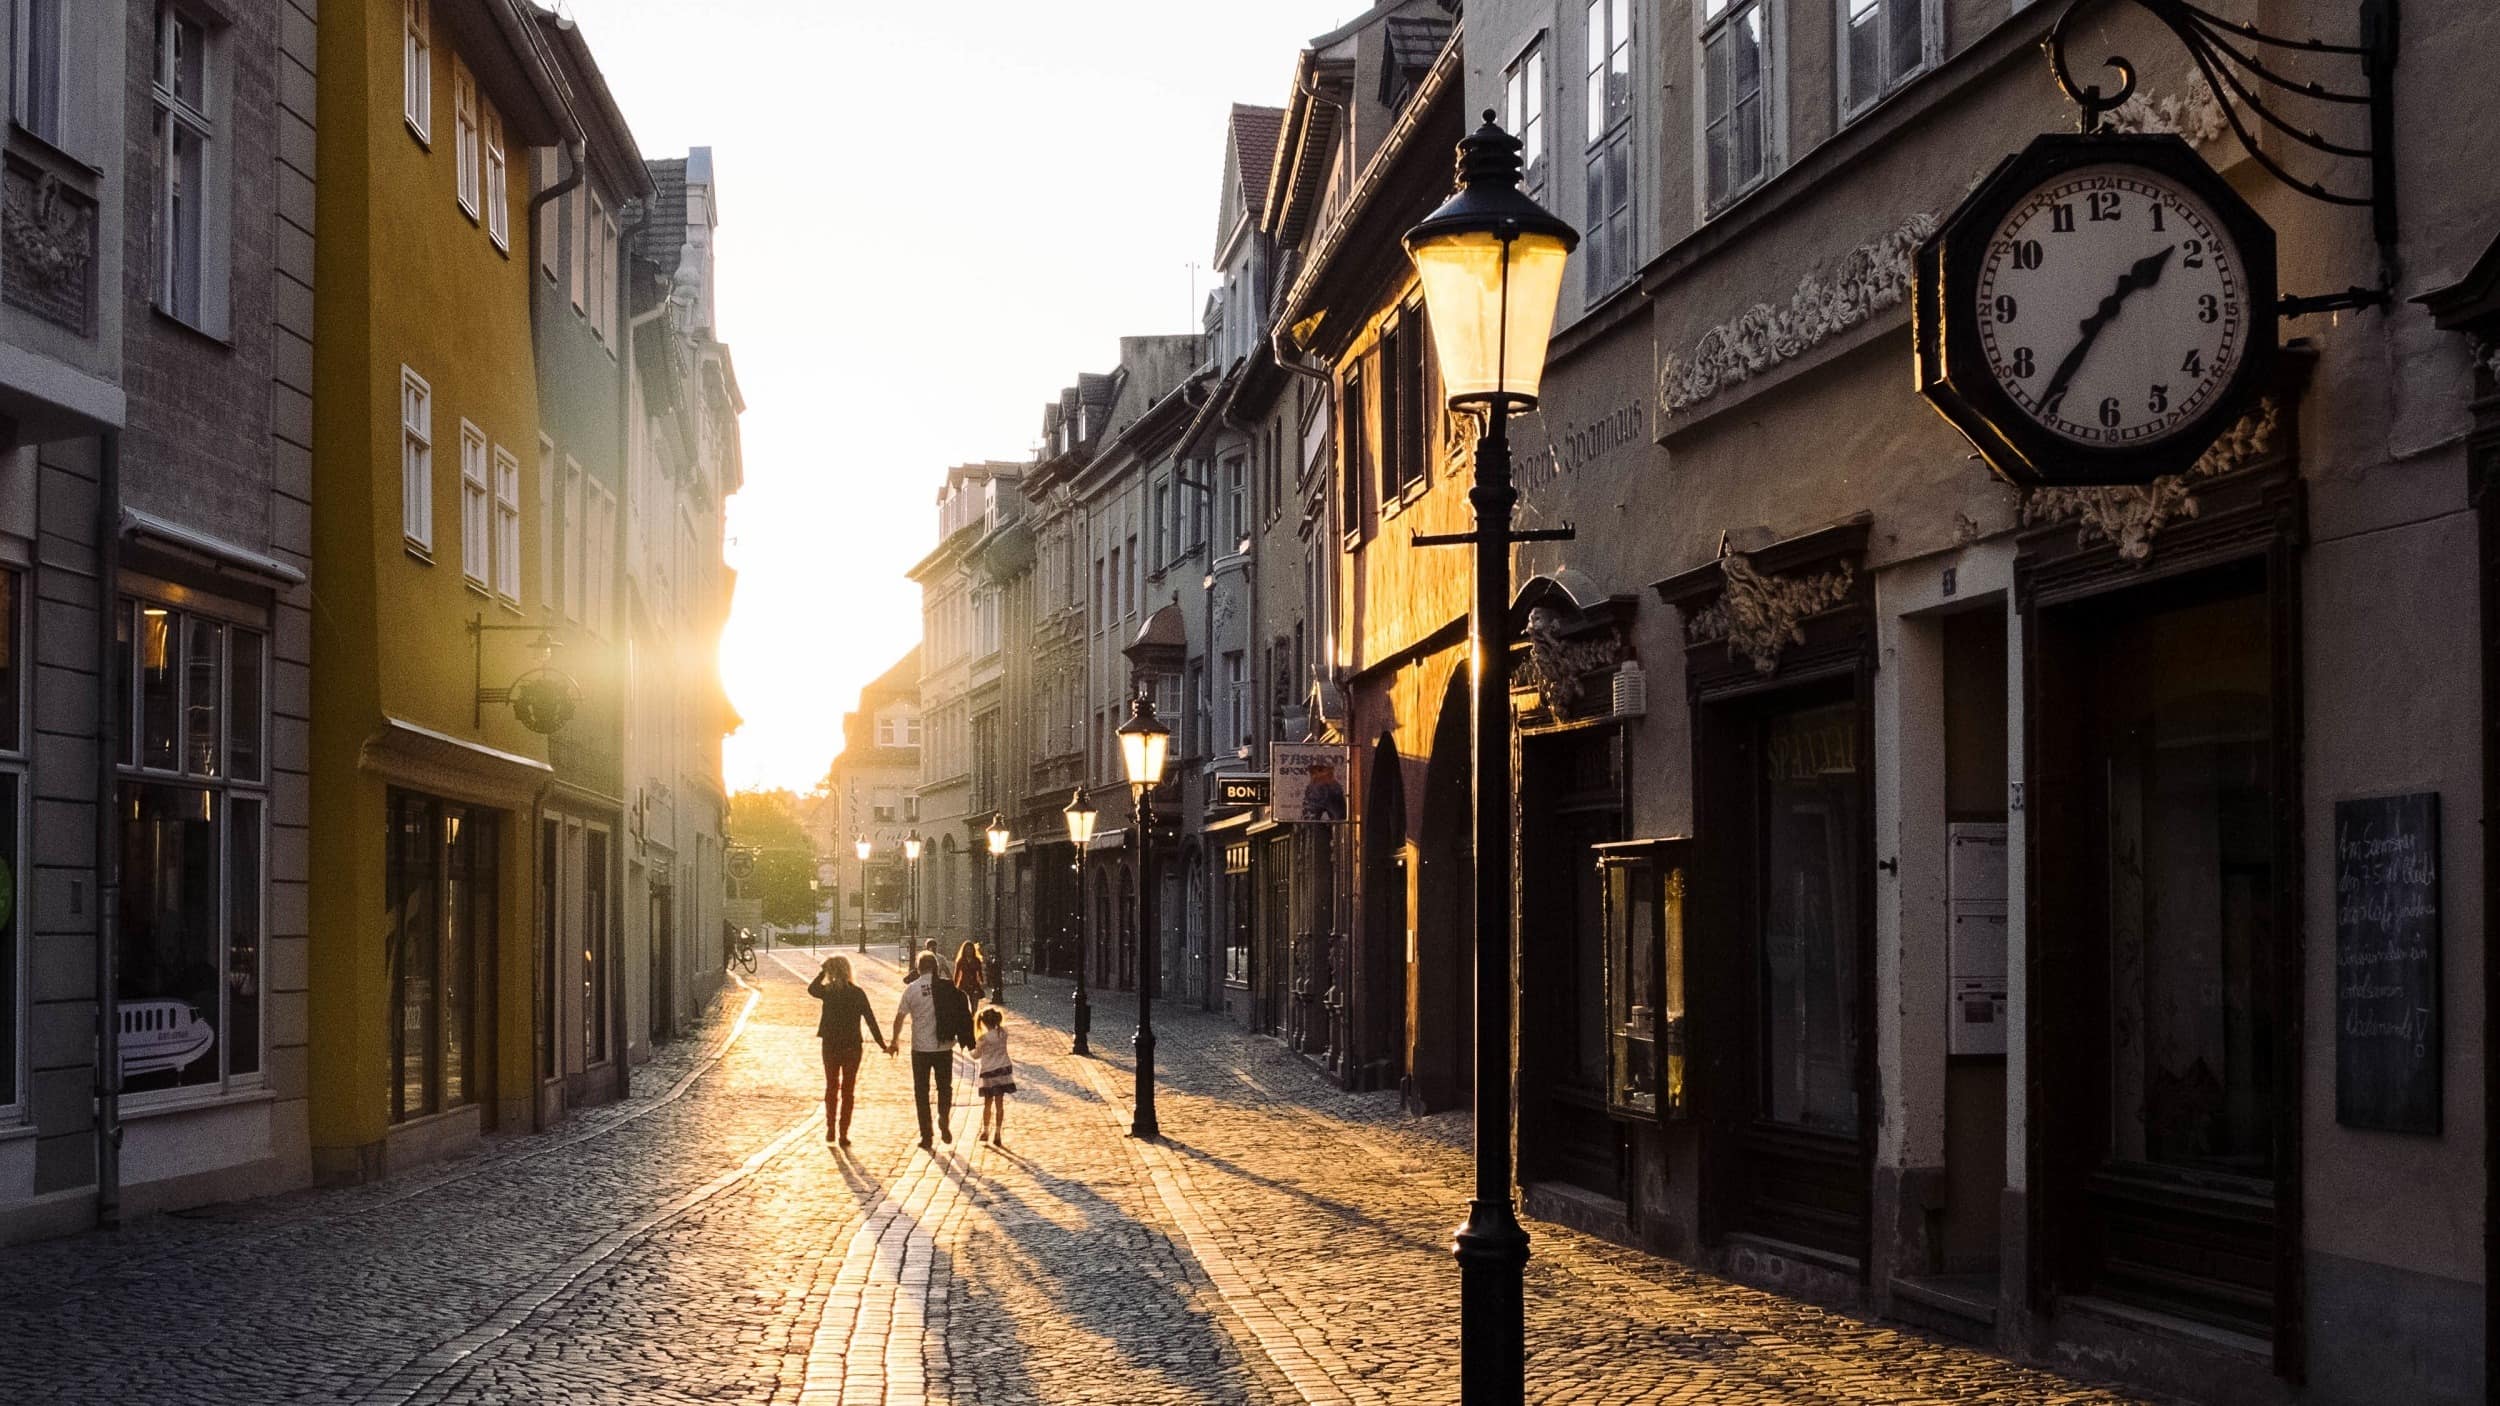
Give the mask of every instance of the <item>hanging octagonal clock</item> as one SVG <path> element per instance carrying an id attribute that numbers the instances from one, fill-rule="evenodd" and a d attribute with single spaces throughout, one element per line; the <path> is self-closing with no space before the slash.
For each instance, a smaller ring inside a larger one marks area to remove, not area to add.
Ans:
<path id="1" fill-rule="evenodd" d="M 2000 165 L 1917 252 L 1915 313 L 1919 390 L 2001 476 L 2021 486 L 2139 483 L 2183 470 L 2245 413 L 2267 384 L 2277 347 L 2274 232 L 2220 176 L 2175 135 L 2045 134 Z"/>

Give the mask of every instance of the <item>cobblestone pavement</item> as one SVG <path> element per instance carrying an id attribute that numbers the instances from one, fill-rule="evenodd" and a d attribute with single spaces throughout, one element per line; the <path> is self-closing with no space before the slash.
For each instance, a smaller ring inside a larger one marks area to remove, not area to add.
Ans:
<path id="1" fill-rule="evenodd" d="M 302 1193 L 0 1251 L 0 1402 L 722 1402 L 1421 1403 L 1456 1401 L 1457 1276 L 1446 1246 L 1469 1186 L 1462 1117 L 1404 1118 L 1390 1097 L 1334 1091 L 1292 1055 L 1198 1012 L 1158 1009 L 1161 1142 L 1128 1139 L 1130 1005 L 1097 998 L 1095 1060 L 1068 1056 L 1066 985 L 1041 981 L 1008 993 L 1018 1081 L 1005 1148 L 979 1146 L 968 1077 L 953 1143 L 918 1151 L 905 1061 L 869 1053 L 851 1151 L 826 1145 L 806 953 L 768 957 L 751 995 L 733 988 L 702 1034 L 636 1070 L 634 1099 L 385 1184 Z M 1910 1333 L 1805 1306 L 1537 1223 L 1527 1290 L 1532 1401 L 2075 1402 L 2133 1400 Z M 882 1019 L 897 984 L 890 961 L 859 964 Z"/>

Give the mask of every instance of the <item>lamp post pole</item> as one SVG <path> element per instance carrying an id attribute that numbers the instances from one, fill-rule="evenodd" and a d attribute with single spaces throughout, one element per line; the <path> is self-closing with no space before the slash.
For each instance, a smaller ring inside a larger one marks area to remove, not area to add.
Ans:
<path id="1" fill-rule="evenodd" d="M 1518 497 L 1511 473 L 1506 419 L 1535 405 L 1560 282 L 1578 233 L 1519 191 L 1522 146 L 1486 113 L 1484 124 L 1458 145 L 1458 192 L 1404 237 L 1420 277 L 1451 406 L 1479 404 L 1483 415 L 1469 496 L 1475 527 L 1468 534 L 1416 535 L 1414 545 L 1469 545 L 1475 576 L 1469 628 L 1475 956 L 1474 1195 L 1452 1246 L 1461 1271 L 1461 1399 L 1465 1406 L 1517 1406 L 1524 1398 L 1524 1270 L 1530 1243 L 1516 1216 L 1513 1193 L 1515 1031 L 1513 789 L 1509 680 L 1510 550 L 1518 542 L 1568 539 L 1570 528 L 1515 531 L 1511 525 Z"/>
<path id="2" fill-rule="evenodd" d="M 1135 1037 L 1135 1093 L 1131 1134 L 1139 1139 L 1160 1137 L 1155 1107 L 1153 1001 L 1158 984 L 1161 946 L 1157 927 L 1153 832 L 1153 793 L 1164 777 L 1172 733 L 1157 717 L 1152 695 L 1156 680 L 1178 673 L 1186 655 L 1186 632 L 1175 603 L 1151 613 L 1136 639 L 1122 651 L 1132 664 L 1131 716 L 1116 732 L 1123 768 L 1132 791 L 1138 879 L 1136 924 L 1138 991 L 1138 1022 Z"/>
<path id="3" fill-rule="evenodd" d="M 990 997 L 994 1004 L 1003 1005 L 1004 1000 L 1003 875 L 1007 846 L 1012 838 L 1002 812 L 993 815 L 985 832 L 992 875 L 992 920 L 988 967 L 990 982 Z"/>
<path id="4" fill-rule="evenodd" d="M 1151 1015 L 1159 964 L 1159 943 L 1156 932 L 1155 878 L 1153 865 L 1151 784 L 1134 786 L 1135 833 L 1138 844 L 1139 889 L 1137 923 L 1138 960 L 1137 1025 L 1133 1040 L 1135 1079 L 1131 1136 L 1141 1138 L 1160 1137 L 1155 1105 L 1154 1051 L 1156 1042 Z"/>
<path id="5" fill-rule="evenodd" d="M 872 853 L 872 843 L 863 836 L 855 842 L 855 854 L 859 862 L 859 877 L 856 894 L 859 906 L 858 953 L 864 956 L 868 949 L 868 910 L 866 905 L 869 888 L 868 862 Z"/>
<path id="6" fill-rule="evenodd" d="M 1074 854 L 1074 865 L 1077 876 L 1077 921 L 1076 983 L 1072 1026 L 1073 1030 L 1072 1055 L 1089 1057 L 1090 1008 L 1087 967 L 1088 892 L 1086 882 L 1088 851 L 1098 815 L 1081 786 L 1075 789 L 1063 815 Z"/>

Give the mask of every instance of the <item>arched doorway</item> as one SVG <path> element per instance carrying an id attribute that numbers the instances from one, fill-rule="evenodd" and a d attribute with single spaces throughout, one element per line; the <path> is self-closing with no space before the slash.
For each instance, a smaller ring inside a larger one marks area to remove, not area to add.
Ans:
<path id="1" fill-rule="evenodd" d="M 1412 979 L 1415 1015 L 1409 1035 L 1410 1101 L 1418 1112 L 1432 1112 L 1465 1104 L 1472 1086 L 1474 966 L 1471 757 L 1471 709 L 1465 668 L 1454 670 L 1445 689 L 1426 764 L 1417 853 L 1416 959 Z"/>
<path id="2" fill-rule="evenodd" d="M 1412 928 L 1411 853 L 1406 834 L 1407 813 L 1401 759 L 1392 737 L 1385 732 L 1374 748 L 1362 824 L 1363 919 L 1357 965 L 1355 1056 L 1348 1073 L 1357 1088 L 1378 1088 L 1393 1084 L 1405 1073 L 1408 983 L 1406 978 Z"/>

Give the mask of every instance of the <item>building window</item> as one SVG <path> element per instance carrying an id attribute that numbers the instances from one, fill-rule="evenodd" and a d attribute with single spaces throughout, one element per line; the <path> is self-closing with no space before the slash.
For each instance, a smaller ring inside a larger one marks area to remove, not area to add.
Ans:
<path id="1" fill-rule="evenodd" d="M 1224 934 L 1224 978 L 1228 984 L 1245 986 L 1249 983 L 1252 941 L 1251 904 L 1251 845 L 1246 841 L 1227 844 L 1225 851 L 1226 890 L 1231 897 Z"/>
<path id="2" fill-rule="evenodd" d="M 495 593 L 509 604 L 518 605 L 521 592 L 521 549 L 522 539 L 519 459 L 499 445 L 493 450 L 493 580 Z"/>
<path id="3" fill-rule="evenodd" d="M 1248 485 L 1246 461 L 1240 454 L 1226 457 L 1223 464 L 1223 542 L 1228 553 L 1241 551 L 1246 547 L 1249 530 Z"/>
<path id="4" fill-rule="evenodd" d="M 600 263 L 600 326 L 603 337 L 612 344 L 616 335 L 619 315 L 620 239 L 618 224 L 612 214 L 603 217 L 600 229 L 603 247 Z"/>
<path id="5" fill-rule="evenodd" d="M 478 100 L 474 79 L 464 63 L 455 55 L 453 62 L 453 91 L 455 102 L 455 148 L 456 192 L 460 207 L 474 220 L 480 213 L 480 176 Z"/>
<path id="6" fill-rule="evenodd" d="M 562 207 L 565 226 L 563 237 L 566 251 L 567 277 L 571 302 L 577 312 L 586 311 L 589 301 L 585 285 L 588 257 L 586 231 L 587 225 L 582 212 L 588 192 L 577 188 L 557 202 Z"/>
<path id="7" fill-rule="evenodd" d="M 584 524 L 586 476 L 578 462 L 566 456 L 561 506 L 562 576 L 562 611 L 567 620 L 578 621 L 582 618 L 584 583 Z"/>
<path id="8" fill-rule="evenodd" d="M 1712 211 L 1761 182 L 1768 170 L 1770 70 L 1772 66 L 1767 0 L 1702 0 L 1702 84 L 1705 204 Z"/>
<path id="9" fill-rule="evenodd" d="M 492 1028 L 492 994 L 482 990 L 482 956 L 497 950 L 499 813 L 395 789 L 388 796 L 389 831 L 386 864 L 389 996 L 392 1012 L 392 1120 L 404 1121 L 476 1102 L 484 1091 L 486 1036 Z"/>
<path id="10" fill-rule="evenodd" d="M 168 5 L 159 10 L 153 83 L 155 191 L 152 231 L 156 306 L 178 320 L 216 334 L 223 331 L 211 287 L 220 271 L 209 244 L 221 234 L 222 211 L 212 184 L 214 138 L 211 37 L 203 22 Z"/>
<path id="11" fill-rule="evenodd" d="M 1172 486 L 1168 480 L 1159 480 L 1153 484 L 1151 524 L 1153 557 L 1159 571 L 1175 558 L 1173 531 L 1170 518 L 1172 506 Z"/>
<path id="12" fill-rule="evenodd" d="M 1533 198 L 1542 198 L 1546 175 L 1544 114 L 1545 100 L 1545 63 L 1541 41 L 1531 44 L 1506 71 L 1504 81 L 1504 103 L 1505 127 L 1522 142 L 1523 190 Z"/>
<path id="13" fill-rule="evenodd" d="M 1940 26 L 1928 12 L 1935 0 L 1836 0 L 1843 39 L 1840 49 L 1841 104 L 1844 115 L 1853 116 L 1866 110 L 1906 80 L 1924 70 L 1934 59 L 1930 41 L 1940 38 Z"/>
<path id="14" fill-rule="evenodd" d="M 596 194 L 587 195 L 587 214 L 584 222 L 583 247 L 587 266 L 584 288 L 587 299 L 585 309 L 593 334 L 604 338 L 607 333 L 606 313 L 608 274 L 606 267 L 606 218 L 603 204 Z"/>
<path id="15" fill-rule="evenodd" d="M 503 122 L 491 104 L 481 102 L 480 120 L 484 160 L 483 178 L 487 229 L 498 249 L 510 252 L 508 164 Z"/>
<path id="16" fill-rule="evenodd" d="M 465 579 L 482 590 L 488 586 L 492 573 L 492 529 L 487 440 L 479 428 L 464 419 L 460 428 L 461 512 L 462 565 Z"/>
<path id="17" fill-rule="evenodd" d="M 602 636 L 613 632 L 614 576 L 616 547 L 617 501 L 614 492 L 605 485 L 592 479 L 586 486 L 583 556 L 585 579 L 581 596 L 586 626 Z"/>
<path id="18" fill-rule="evenodd" d="M 431 414 L 430 385 L 413 371 L 403 365 L 403 527 L 405 540 L 422 552 L 430 554 L 433 542 L 432 503 Z"/>
<path id="19" fill-rule="evenodd" d="M 17 41 L 14 46 L 16 100 L 14 117 L 27 131 L 59 148 L 67 144 L 65 95 L 69 78 L 65 37 L 65 12 L 68 0 L 20 0 L 16 7 Z"/>
<path id="20" fill-rule="evenodd" d="M 1364 374 L 1358 369 L 1346 375 L 1343 385 L 1343 403 L 1338 421 L 1341 428 L 1343 471 L 1342 495 L 1343 531 L 1350 539 L 1364 532 L 1363 491 L 1369 469 L 1369 417 Z"/>
<path id="21" fill-rule="evenodd" d="M 1409 305 L 1384 331 L 1379 358 L 1381 372 L 1380 447 L 1381 494 L 1384 508 L 1423 481 L 1428 459 L 1429 419 L 1427 410 L 1428 340 L 1420 302 Z"/>
<path id="22" fill-rule="evenodd" d="M 1230 651 L 1223 656 L 1223 672 L 1225 692 L 1225 732 L 1217 741 L 1214 754 L 1218 756 L 1230 755 L 1251 738 L 1253 700 L 1245 653 L 1241 651 Z"/>
<path id="23" fill-rule="evenodd" d="M 1633 162 L 1631 61 L 1632 43 L 1630 0 L 1591 0 L 1587 7 L 1586 135 L 1585 270 L 1588 297 L 1591 302 L 1631 277 L 1633 203 L 1630 189 Z"/>
<path id="24" fill-rule="evenodd" d="M 148 601 L 124 598 L 117 616 L 119 688 L 138 726 L 119 766 L 120 862 L 124 887 L 118 945 L 119 1051 L 128 1093 L 229 1084 L 260 1072 L 266 816 L 266 637 L 262 632 Z"/>
<path id="25" fill-rule="evenodd" d="M 585 1016 L 582 1051 L 585 1064 L 596 1064 L 607 1059 L 609 1051 L 609 1003 L 604 997 L 610 974 L 610 935 L 608 893 L 608 832 L 591 827 L 584 832 L 583 895 L 583 1009 Z"/>
<path id="26" fill-rule="evenodd" d="M 558 278 L 561 225 L 561 199 L 547 202 L 537 208 L 536 237 L 543 275 L 552 285 Z M 535 174 L 533 190 L 542 190 L 554 184 L 560 171 L 560 158 L 555 148 L 541 148 L 531 153 Z"/>
<path id="27" fill-rule="evenodd" d="M 420 139 L 430 142 L 431 108 L 430 0 L 404 0 L 403 81 L 403 110 L 406 123 Z"/>
<path id="28" fill-rule="evenodd" d="M 555 442 L 543 434 L 538 440 L 538 480 L 540 491 L 540 519 L 541 603 L 552 608 L 559 600 L 556 494 L 560 485 Z"/>
<path id="29" fill-rule="evenodd" d="M 26 874 L 24 850 L 26 787 L 25 691 L 29 672 L 24 666 L 24 575 L 14 570 L 0 569 L 0 864 L 13 879 Z M 23 1104 L 21 1044 L 23 1029 L 20 1006 L 27 947 L 20 939 L 22 902 L 0 905 L 0 1107 Z"/>

